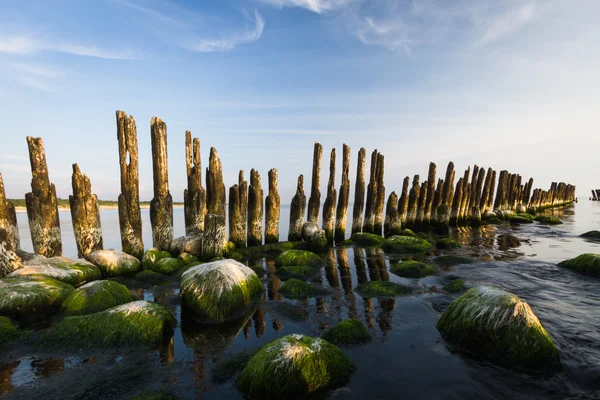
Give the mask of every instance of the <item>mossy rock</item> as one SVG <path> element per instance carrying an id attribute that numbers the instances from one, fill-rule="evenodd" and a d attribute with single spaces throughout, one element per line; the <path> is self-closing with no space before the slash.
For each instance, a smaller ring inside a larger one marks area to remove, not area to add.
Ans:
<path id="1" fill-rule="evenodd" d="M 218 323 L 238 318 L 244 315 L 260 298 L 264 290 L 261 281 L 254 271 L 246 266 L 234 260 L 227 259 L 194 266 L 183 273 L 181 280 L 181 294 L 182 303 L 190 311 L 195 319 L 203 323 Z"/>
<path id="2" fill-rule="evenodd" d="M 274 399 L 303 398 L 312 393 L 345 384 L 353 372 L 355 368 L 339 348 L 323 339 L 293 334 L 278 339 L 263 346 L 249 361 L 237 380 L 237 386 L 246 398 Z"/>
<path id="3" fill-rule="evenodd" d="M 185 263 L 181 260 L 177 258 L 173 258 L 167 257 L 169 258 L 163 258 L 157 261 L 150 269 L 150 270 L 166 275 L 173 274 L 181 268 L 185 266 Z"/>
<path id="4" fill-rule="evenodd" d="M 528 224 L 533 223 L 533 219 L 534 217 L 529 214 L 513 214 L 515 215 L 511 215 L 508 219 L 511 224 Z"/>
<path id="5" fill-rule="evenodd" d="M 339 246 L 341 246 L 345 247 L 354 245 L 354 241 L 351 239 L 346 239 L 336 244 Z"/>
<path id="6" fill-rule="evenodd" d="M 309 248 L 316 251 L 320 251 L 329 248 L 329 242 L 326 235 L 326 231 L 319 229 L 312 234 L 308 243 L 309 244 Z"/>
<path id="7" fill-rule="evenodd" d="M 276 258 L 275 263 L 276 267 L 291 266 L 308 266 L 319 267 L 322 265 L 322 261 L 318 255 L 309 251 L 301 250 L 287 250 L 282 253 Z"/>
<path id="8" fill-rule="evenodd" d="M 481 286 L 470 289 L 447 308 L 438 322 L 437 327 L 446 341 L 481 358 L 487 358 L 502 364 L 539 372 L 555 372 L 560 364 L 558 352 L 551 338 L 527 303 L 514 294 L 492 287 Z"/>
<path id="9" fill-rule="evenodd" d="M 61 314 L 68 316 L 73 315 L 80 315 L 91 314 L 111 308 L 133 301 L 133 297 L 127 287 L 116 282 L 107 280 L 91 282 L 82 286 L 74 291 L 65 299 L 60 308 Z"/>
<path id="10" fill-rule="evenodd" d="M 152 391 L 147 391 L 131 397 L 130 396 L 129 400 L 176 400 L 176 397 L 173 396 L 165 393 Z"/>
<path id="11" fill-rule="evenodd" d="M 439 239 L 436 243 L 436 248 L 441 249 L 455 249 L 459 247 L 460 247 L 457 242 L 449 238 L 441 238 L 443 239 Z"/>
<path id="12" fill-rule="evenodd" d="M 504 234 L 497 237 L 498 245 L 501 250 L 506 250 L 510 248 L 515 248 L 520 246 L 521 244 L 521 240 L 516 237 L 512 235 L 508 234 Z"/>
<path id="13" fill-rule="evenodd" d="M 470 264 L 474 262 L 474 260 L 470 258 L 452 255 L 445 255 L 434 258 L 433 261 L 437 264 L 446 267 L 462 264 Z"/>
<path id="14" fill-rule="evenodd" d="M 292 278 L 299 279 L 307 279 L 316 275 L 320 271 L 311 266 L 284 266 L 277 269 L 276 274 L 278 276 L 283 280 Z"/>
<path id="15" fill-rule="evenodd" d="M 424 232 L 420 232 L 416 234 L 416 237 L 427 241 L 431 242 L 432 239 L 425 233 Z M 412 236 L 410 235 L 399 235 L 402 236 Z"/>
<path id="16" fill-rule="evenodd" d="M 412 260 L 404 261 L 391 267 L 390 270 L 393 273 L 399 276 L 407 278 L 422 278 L 426 276 L 433 275 L 437 273 L 435 269 L 429 265 L 424 263 Z"/>
<path id="17" fill-rule="evenodd" d="M 70 285 L 57 280 L 40 275 L 31 275 L 26 278 L 7 278 L 0 280 L 0 315 L 10 316 L 18 319 L 22 316 L 37 314 L 51 314 L 57 311 L 64 300 L 73 292 L 74 288 Z"/>
<path id="18" fill-rule="evenodd" d="M 320 287 L 315 286 L 298 279 L 289 279 L 279 288 L 278 293 L 288 298 L 294 299 L 297 298 L 303 298 L 310 297 L 327 294 L 327 291 Z"/>
<path id="19" fill-rule="evenodd" d="M 135 275 L 135 279 L 141 282 L 154 285 L 159 284 L 166 281 L 169 278 L 163 274 L 150 270 L 144 270 Z"/>
<path id="20" fill-rule="evenodd" d="M 41 336 L 40 343 L 50 346 L 65 347 L 72 349 L 74 345 L 81 348 L 95 347 L 148 346 L 162 343 L 167 334 L 172 331 L 176 324 L 176 320 L 167 309 L 156 303 L 141 300 L 128 303 L 93 314 L 78 316 L 69 316 Z"/>
<path id="21" fill-rule="evenodd" d="M 558 264 L 558 266 L 567 268 L 579 273 L 589 276 L 600 277 L 600 255 L 598 254 L 587 253 L 578 256 L 572 259 L 564 261 Z"/>
<path id="22" fill-rule="evenodd" d="M 352 234 L 350 239 L 356 244 L 360 246 L 378 246 L 382 244 L 385 240 L 382 236 L 370 233 L 366 233 L 362 232 L 363 233 L 356 233 Z"/>
<path id="23" fill-rule="evenodd" d="M 166 258 L 170 258 L 171 254 L 167 251 L 162 251 L 157 248 L 151 248 L 145 252 L 142 258 L 141 264 L 143 269 L 150 269 L 160 260 Z"/>
<path id="24" fill-rule="evenodd" d="M 580 235 L 580 237 L 593 240 L 600 240 L 600 231 L 594 230 L 595 231 L 590 231 Z"/>
<path id="25" fill-rule="evenodd" d="M 404 296 L 412 294 L 412 289 L 411 287 L 387 281 L 371 281 L 364 284 L 357 286 L 355 289 L 356 292 L 365 297 L 391 297 Z"/>
<path id="26" fill-rule="evenodd" d="M 181 253 L 178 257 L 178 259 L 182 261 L 183 263 L 187 265 L 196 264 L 200 262 L 199 258 L 189 253 Z"/>
<path id="27" fill-rule="evenodd" d="M 20 336 L 18 331 L 9 318 L 0 315 L 0 348 L 12 341 L 16 339 Z"/>
<path id="28" fill-rule="evenodd" d="M 92 252 L 87 258 L 100 269 L 103 275 L 107 277 L 119 276 L 134 277 L 141 269 L 141 264 L 139 260 L 133 256 L 116 250 L 108 249 L 110 250 L 100 250 Z"/>
<path id="29" fill-rule="evenodd" d="M 543 224 L 554 225 L 562 224 L 562 221 L 557 218 L 553 216 L 539 216 L 535 217 L 535 221 L 536 221 Z"/>
<path id="30" fill-rule="evenodd" d="M 32 275 L 42 275 L 75 286 L 85 283 L 101 279 L 102 275 L 100 270 L 93 264 L 83 259 L 71 259 L 63 257 L 53 257 L 51 258 L 36 258 L 30 261 L 21 268 L 16 270 L 7 276 L 7 278 L 26 278 Z"/>
<path id="31" fill-rule="evenodd" d="M 212 370 L 212 381 L 219 384 L 225 383 L 231 379 L 237 374 L 242 371 L 250 360 L 256 353 L 258 350 L 253 351 L 243 351 L 233 356 L 223 359 L 215 364 Z"/>
<path id="32" fill-rule="evenodd" d="M 433 248 L 432 244 L 427 241 L 426 240 L 409 236 L 392 236 L 384 241 L 382 247 L 384 251 L 392 253 L 410 254 L 413 253 L 424 253 L 429 251 Z"/>
<path id="33" fill-rule="evenodd" d="M 456 279 L 451 281 L 445 285 L 444 285 L 442 289 L 447 292 L 450 293 L 458 293 L 464 290 L 464 280 L 460 279 Z"/>
<path id="34" fill-rule="evenodd" d="M 419 235 L 410 229 L 406 228 L 407 229 L 403 229 L 396 235 L 399 236 L 405 236 L 414 237 L 416 238 L 420 236 L 424 236 L 427 237 L 427 235 L 421 232 L 421 235 Z"/>
<path id="35" fill-rule="evenodd" d="M 339 346 L 355 345 L 365 343 L 371 340 L 371 336 L 361 321 L 354 319 L 348 319 L 342 321 L 323 335 L 323 338 L 329 342 Z"/>
<path id="36" fill-rule="evenodd" d="M 501 221 L 498 217 L 496 213 L 489 211 L 482 216 L 482 221 L 487 224 L 497 224 L 501 223 Z"/>

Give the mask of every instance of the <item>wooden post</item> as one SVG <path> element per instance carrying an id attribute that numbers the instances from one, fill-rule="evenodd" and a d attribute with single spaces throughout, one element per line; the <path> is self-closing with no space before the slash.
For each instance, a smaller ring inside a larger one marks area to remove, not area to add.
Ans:
<path id="1" fill-rule="evenodd" d="M 413 179 L 412 186 L 409 193 L 408 198 L 408 204 L 406 222 L 405 226 L 412 229 L 415 225 L 416 215 L 416 209 L 419 201 L 420 193 L 419 175 L 415 175 Z"/>
<path id="2" fill-rule="evenodd" d="M 70 208 L 72 219 L 73 229 L 78 253 L 78 257 L 82 258 L 94 251 L 103 249 L 103 244 L 102 231 L 97 196 L 91 192 L 91 184 L 88 176 L 81 173 L 78 164 L 73 164 L 72 185 L 73 191 L 73 195 L 69 196 Z"/>
<path id="3" fill-rule="evenodd" d="M 469 213 L 467 209 L 470 197 L 470 183 L 469 181 L 471 169 L 469 165 L 463 176 L 462 195 L 460 202 L 460 206 L 459 213 L 457 220 L 458 225 L 465 225 L 468 219 Z"/>
<path id="4" fill-rule="evenodd" d="M 248 246 L 262 245 L 262 227 L 263 205 L 263 191 L 261 187 L 261 178 L 258 172 L 254 169 L 252 169 L 250 175 L 250 183 L 248 191 L 248 211 L 247 234 L 247 240 Z"/>
<path id="5" fill-rule="evenodd" d="M 139 201 L 139 178 L 138 147 L 136 125 L 133 116 L 128 116 L 124 111 L 116 111 L 118 145 L 119 149 L 120 175 L 121 191 L 118 197 L 119 220 L 122 249 L 125 253 L 132 255 L 139 259 L 143 258 L 144 246 L 142 238 L 142 225 Z"/>
<path id="6" fill-rule="evenodd" d="M 473 168 L 472 176 L 471 177 L 469 194 L 468 201 L 466 208 L 467 220 L 471 220 L 473 216 L 473 205 L 475 204 L 476 190 L 477 183 L 480 167 L 475 164 Z"/>
<path id="7" fill-rule="evenodd" d="M 208 261 L 215 257 L 222 257 L 226 238 L 225 217 L 221 215 L 208 214 L 205 216 L 204 231 L 202 238 L 202 259 Z"/>
<path id="8" fill-rule="evenodd" d="M 365 186 L 364 176 L 366 159 L 366 150 L 362 148 L 358 151 L 357 174 L 355 188 L 355 198 L 353 208 L 353 212 L 352 233 L 361 232 L 362 228 L 363 212 L 364 208 Z"/>
<path id="9" fill-rule="evenodd" d="M 410 179 L 408 176 L 404 178 L 403 183 L 401 195 L 398 205 L 398 211 L 400 215 L 401 223 L 402 227 L 406 226 L 407 222 L 408 205 L 409 199 L 409 189 Z"/>
<path id="10" fill-rule="evenodd" d="M 238 248 L 243 248 L 246 244 L 246 234 L 245 223 L 246 215 L 242 215 L 241 196 L 240 184 L 236 184 L 229 188 L 228 216 L 229 220 L 229 241 L 233 243 Z M 243 171 L 241 175 L 243 180 Z"/>
<path id="11" fill-rule="evenodd" d="M 333 243 L 334 235 L 335 212 L 335 208 L 337 197 L 337 193 L 335 187 L 335 173 L 336 153 L 335 148 L 331 150 L 330 157 L 330 171 L 327 189 L 327 195 L 323 207 L 322 228 L 325 232 L 325 235 L 328 243 Z"/>
<path id="12" fill-rule="evenodd" d="M 506 188 L 508 184 L 508 171 L 502 170 L 499 175 L 498 180 L 497 192 L 494 205 L 494 209 L 499 210 L 504 210 L 504 206 L 506 197 Z"/>
<path id="13" fill-rule="evenodd" d="M 25 197 L 28 217 L 32 241 L 35 253 L 48 257 L 62 256 L 62 247 L 56 190 L 54 184 L 50 183 L 47 166 L 43 142 L 41 138 L 26 137 L 27 138 L 32 174 L 32 180 L 31 182 L 32 192 L 27 193 Z"/>
<path id="14" fill-rule="evenodd" d="M 350 186 L 349 174 L 350 166 L 350 147 L 343 143 L 343 145 L 342 175 L 336 214 L 335 231 L 334 238 L 337 243 L 345 240 L 345 234 L 347 222 L 347 212 L 349 200 Z"/>
<path id="15" fill-rule="evenodd" d="M 320 205 L 320 174 L 323 146 L 316 141 L 314 145 L 312 175 L 311 192 L 308 204 L 307 219 L 308 222 L 313 222 L 318 224 Z"/>
<path id="16" fill-rule="evenodd" d="M 427 189 L 425 207 L 423 211 L 423 230 L 427 229 L 430 225 L 431 216 L 433 201 L 435 195 L 436 173 L 437 168 L 435 163 L 430 162 L 429 167 L 427 183 Z"/>
<path id="17" fill-rule="evenodd" d="M 455 226 L 459 225 L 459 216 L 460 210 L 462 206 L 463 188 L 463 178 L 459 178 L 454 195 L 453 205 L 451 210 L 449 223 L 451 226 Z"/>
<path id="18" fill-rule="evenodd" d="M 290 207 L 290 226 L 288 236 L 288 241 L 298 241 L 302 240 L 302 230 L 304 222 L 304 215 L 306 207 L 306 198 L 303 185 L 303 175 L 300 175 L 298 178 L 296 195 L 292 199 Z"/>
<path id="19" fill-rule="evenodd" d="M 173 237 L 173 210 L 172 197 L 169 191 L 168 178 L 167 130 L 166 124 L 159 118 L 153 117 L 151 121 L 151 133 L 152 151 L 154 187 L 154 197 L 150 203 L 150 218 L 152 226 L 153 246 L 159 249 L 168 251 Z"/>
<path id="20" fill-rule="evenodd" d="M 280 206 L 280 197 L 278 193 L 278 170 L 273 168 L 268 172 L 269 184 L 269 192 L 265 202 L 265 244 L 279 242 L 279 228 Z"/>
<path id="21" fill-rule="evenodd" d="M 185 229 L 186 235 L 196 235 L 203 232 L 204 218 L 206 211 L 206 194 L 205 190 L 202 186 L 202 170 L 200 152 L 200 141 L 197 137 L 192 140 L 192 135 L 190 131 L 185 131 L 185 138 L 186 169 L 187 177 L 187 189 L 184 190 L 184 211 Z"/>
<path id="22" fill-rule="evenodd" d="M 389 195 L 386 207 L 386 213 L 384 227 L 384 236 L 387 238 L 399 234 L 401 230 L 401 219 L 398 208 L 398 198 L 395 192 L 393 192 Z"/>
<path id="23" fill-rule="evenodd" d="M 490 188 L 490 194 L 488 200 L 487 206 L 487 210 L 491 210 L 493 209 L 494 199 L 494 190 L 496 186 L 496 182 L 497 174 L 495 170 L 492 170 L 492 178 Z"/>
<path id="24" fill-rule="evenodd" d="M 439 233 L 447 233 L 448 231 L 449 222 L 452 200 L 451 198 L 453 189 L 454 173 L 454 165 L 452 161 L 450 161 L 447 168 L 441 198 L 441 203 L 437 209 L 437 218 L 436 231 Z"/>
<path id="25" fill-rule="evenodd" d="M 383 216 L 385 201 L 384 171 L 384 156 L 380 153 L 378 153 L 377 158 L 377 180 L 376 191 L 374 194 L 374 233 L 382 236 L 383 226 Z"/>
<path id="26" fill-rule="evenodd" d="M 375 229 L 375 216 L 374 211 L 375 203 L 375 199 L 377 191 L 377 170 L 379 165 L 378 160 L 378 153 L 376 149 L 372 153 L 370 167 L 370 174 L 369 183 L 367 187 L 367 193 L 365 209 L 365 215 L 363 223 L 363 232 L 370 233 L 374 233 Z"/>
<path id="27" fill-rule="evenodd" d="M 222 215 L 225 219 L 225 210 L 226 198 L 224 181 L 223 180 L 222 165 L 218 155 L 217 150 L 213 147 L 210 148 L 209 166 L 206 170 L 206 213 L 209 214 Z"/>
<path id="28" fill-rule="evenodd" d="M 6 240 L 10 245 L 11 248 L 15 250 L 20 248 L 20 239 L 16 214 L 14 205 L 6 199 L 5 189 L 2 176 L 0 172 L 0 227 L 6 231 Z"/>
<path id="29" fill-rule="evenodd" d="M 592 199 L 595 201 L 599 200 L 597 199 L 597 195 L 595 191 L 595 190 L 590 191 L 592 192 Z"/>
<path id="30" fill-rule="evenodd" d="M 487 210 L 487 204 L 488 204 L 491 191 L 492 175 L 492 169 L 488 168 L 485 178 L 485 182 L 483 188 L 483 190 L 479 204 L 480 211 L 483 216 Z"/>
<path id="31" fill-rule="evenodd" d="M 471 212 L 471 225 L 476 226 L 480 226 L 482 214 L 480 206 L 485 178 L 485 168 L 480 168 L 478 172 L 476 183 L 474 181 L 475 186 L 475 190 L 474 201 L 472 205 Z"/>
<path id="32" fill-rule="evenodd" d="M 415 221 L 415 229 L 421 231 L 425 229 L 423 222 L 424 216 L 424 210 L 426 205 L 427 197 L 428 185 L 428 181 L 423 181 L 421 185 L 419 193 L 420 193 L 418 202 L 417 207 Z"/>

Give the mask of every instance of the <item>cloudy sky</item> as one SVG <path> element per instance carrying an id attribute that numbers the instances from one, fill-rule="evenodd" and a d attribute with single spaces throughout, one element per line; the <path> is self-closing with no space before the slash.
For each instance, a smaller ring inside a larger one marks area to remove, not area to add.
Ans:
<path id="1" fill-rule="evenodd" d="M 135 117 L 139 134 L 141 198 L 148 201 L 152 196 L 150 118 L 155 115 L 167 122 L 171 193 L 180 202 L 185 184 L 184 135 L 186 128 L 201 140 L 204 165 L 211 145 L 220 152 L 227 186 L 236 183 L 238 170 L 259 169 L 266 187 L 267 170 L 279 168 L 280 191 L 286 204 L 293 193 L 297 175 L 303 173 L 309 182 L 313 141 L 324 144 L 324 166 L 331 148 L 338 148 L 338 187 L 342 143 L 352 146 L 352 184 L 358 148 L 377 149 L 386 156 L 386 190 L 400 192 L 403 176 L 419 173 L 425 177 L 429 161 L 437 162 L 440 172 L 451 159 L 460 171 L 473 163 L 535 177 L 536 185 L 546 188 L 553 179 L 577 184 L 579 196 L 600 185 L 600 0 L 289 0 L 189 1 L 177 0 L 61 0 L 51 1 L 0 1 L 0 166 L 9 198 L 22 198 L 29 189 L 30 173 L 25 136 L 43 136 L 52 181 L 63 199 L 71 193 L 71 164 L 75 162 L 91 177 L 93 190 L 103 199 L 116 199 L 119 189 L 115 110 L 123 110 Z M 321 175 L 324 192 L 327 171 Z"/>

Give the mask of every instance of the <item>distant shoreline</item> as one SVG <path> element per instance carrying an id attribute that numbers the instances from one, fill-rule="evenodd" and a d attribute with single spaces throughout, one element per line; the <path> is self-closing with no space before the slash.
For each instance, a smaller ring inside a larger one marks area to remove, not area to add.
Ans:
<path id="1" fill-rule="evenodd" d="M 99 207 L 100 211 L 109 210 L 118 210 L 118 204 L 113 204 L 115 205 L 100 205 Z M 18 213 L 24 213 L 27 211 L 25 206 L 15 206 L 15 211 Z M 58 207 L 58 212 L 65 211 L 70 211 L 70 207 L 64 206 L 62 205 Z M 141 209 L 149 209 L 150 205 L 147 203 L 143 203 L 139 205 Z M 173 204 L 173 208 L 183 208 L 183 204 L 181 203 L 177 203 L 179 204 Z"/>

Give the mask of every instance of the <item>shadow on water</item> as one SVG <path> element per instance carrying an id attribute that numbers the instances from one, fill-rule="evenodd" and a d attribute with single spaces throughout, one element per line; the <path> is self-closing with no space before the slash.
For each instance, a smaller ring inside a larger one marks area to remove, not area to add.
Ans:
<path id="1" fill-rule="evenodd" d="M 179 322 L 172 336 L 157 348 L 143 350 L 91 351 L 88 355 L 34 351 L 20 343 L 0 356 L 0 394 L 10 398 L 36 399 L 125 398 L 147 390 L 159 390 L 184 398 L 240 399 L 241 395 L 235 387 L 235 375 L 225 382 L 212 380 L 212 371 L 217 363 L 241 352 L 250 352 L 279 337 L 293 333 L 319 336 L 344 318 L 361 319 L 373 337 L 367 345 L 342 349 L 358 367 L 348 384 L 325 395 L 337 398 L 484 399 L 530 399 L 598 398 L 600 394 L 600 280 L 581 276 L 557 267 L 555 263 L 585 252 L 600 252 L 600 243 L 579 239 L 578 234 L 600 227 L 600 205 L 583 201 L 573 208 L 554 213 L 565 222 L 557 227 L 538 224 L 486 226 L 475 229 L 458 228 L 448 235 L 463 246 L 454 250 L 434 251 L 424 256 L 390 256 L 375 248 L 334 248 L 322 254 L 324 267 L 309 281 L 328 290 L 327 295 L 290 301 L 278 293 L 283 282 L 275 273 L 274 259 L 270 257 L 250 262 L 249 266 L 259 273 L 265 288 L 264 300 L 241 319 L 216 327 L 201 326 L 183 315 L 179 300 L 179 282 L 173 281 L 149 288 L 131 287 L 135 297 L 156 302 L 168 308 Z M 441 289 L 448 279 L 463 278 L 468 287 L 484 284 L 501 287 L 526 299 L 558 346 L 563 367 L 558 374 L 546 378 L 529 376 L 456 354 L 444 342 L 436 328 L 440 313 L 460 294 L 447 295 Z M 358 285 L 377 280 L 395 282 L 413 287 L 413 295 L 395 298 L 364 298 L 354 291 Z M 405 279 L 390 272 L 390 266 L 410 258 L 431 262 L 440 273 L 421 279 Z M 474 263 L 464 264 L 465 258 Z"/>

